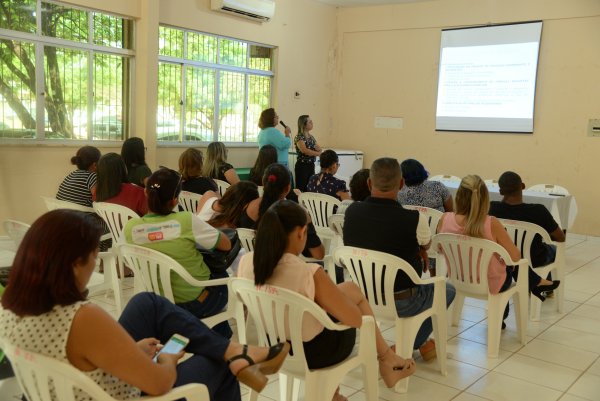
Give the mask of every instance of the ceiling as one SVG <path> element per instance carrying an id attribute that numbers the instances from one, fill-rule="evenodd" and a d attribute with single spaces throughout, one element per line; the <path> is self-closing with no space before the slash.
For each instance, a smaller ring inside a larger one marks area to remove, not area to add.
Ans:
<path id="1" fill-rule="evenodd" d="M 430 0 L 317 0 L 318 2 L 334 6 L 343 7 L 366 6 L 378 5 L 389 4 L 395 4 L 412 3 L 417 2 L 432 1 Z"/>

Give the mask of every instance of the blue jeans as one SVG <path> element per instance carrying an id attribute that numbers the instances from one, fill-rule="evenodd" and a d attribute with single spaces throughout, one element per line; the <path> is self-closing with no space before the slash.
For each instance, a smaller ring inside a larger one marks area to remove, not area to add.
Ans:
<path id="1" fill-rule="evenodd" d="M 198 299 L 182 303 L 176 304 L 190 313 L 200 319 L 216 315 L 222 311 L 226 306 L 228 302 L 228 293 L 227 286 L 223 285 L 224 286 L 216 286 L 206 287 L 204 291 L 208 291 L 208 295 L 201 303 Z M 220 334 L 226 338 L 231 338 L 232 334 L 233 334 L 228 322 L 224 321 L 214 326 L 212 330 Z"/>
<path id="2" fill-rule="evenodd" d="M 399 317 L 411 317 L 417 315 L 423 311 L 432 307 L 434 294 L 434 284 L 418 285 L 417 288 L 417 294 L 410 298 L 395 301 L 396 308 Z M 431 318 L 427 318 L 422 324 L 416 336 L 413 348 L 417 349 L 426 342 L 433 330 Z M 446 304 L 448 308 L 454 299 L 456 294 L 456 290 L 450 283 L 446 282 Z"/>
<path id="3" fill-rule="evenodd" d="M 162 344 L 166 343 L 173 334 L 180 334 L 190 339 L 189 343 L 186 347 L 186 351 L 195 354 L 185 361 L 177 365 L 177 377 L 175 387 L 191 383 L 201 383 L 207 385 L 211 400 L 217 400 L 237 401 L 241 400 L 239 384 L 229 369 L 227 362 L 222 359 L 229 344 L 229 340 L 211 330 L 195 316 L 170 302 L 164 298 L 148 292 L 143 292 L 135 295 L 128 303 L 119 319 L 119 323 L 132 337 L 136 341 L 152 337 L 159 339 Z"/>

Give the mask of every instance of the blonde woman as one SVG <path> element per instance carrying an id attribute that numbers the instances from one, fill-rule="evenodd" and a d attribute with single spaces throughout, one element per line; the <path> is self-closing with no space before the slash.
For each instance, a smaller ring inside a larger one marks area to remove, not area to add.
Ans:
<path id="1" fill-rule="evenodd" d="M 294 137 L 294 142 L 296 149 L 297 158 L 295 168 L 296 188 L 303 192 L 305 191 L 310 177 L 315 174 L 315 163 L 316 157 L 321 155 L 321 148 L 316 139 L 311 133 L 313 126 L 313 122 L 309 115 L 301 115 L 298 119 L 298 134 Z"/>
<path id="2" fill-rule="evenodd" d="M 189 148 L 181 154 L 178 162 L 179 166 L 179 172 L 182 177 L 182 190 L 195 193 L 202 195 L 208 191 L 217 191 L 218 189 L 216 183 L 210 178 L 202 176 L 203 158 L 202 152 L 194 148 Z"/>
<path id="3" fill-rule="evenodd" d="M 222 142 L 213 142 L 208 145 L 207 152 L 207 157 L 202 169 L 202 174 L 203 176 L 228 182 L 231 185 L 233 185 L 240 181 L 240 180 L 235 170 L 231 164 L 227 163 L 227 149 Z"/>
<path id="4" fill-rule="evenodd" d="M 456 194 L 455 201 L 456 211 L 444 213 L 438 225 L 437 232 L 460 234 L 494 241 L 506 249 L 512 260 L 519 260 L 521 256 L 519 249 L 515 246 L 508 234 L 498 219 L 488 215 L 490 204 L 488 190 L 483 180 L 478 175 L 469 175 L 463 178 Z M 513 276 L 517 277 L 512 266 L 506 266 L 505 262 L 496 256 L 491 261 L 488 270 L 488 281 L 490 293 L 495 294 L 504 291 L 510 287 Z M 529 268 L 529 283 L 536 282 L 535 286 L 541 286 L 545 289 L 551 287 L 557 288 L 559 281 L 552 282 L 542 279 Z M 504 320 L 508 315 L 508 304 L 504 314 Z M 503 321 L 502 328 L 506 327 Z"/>

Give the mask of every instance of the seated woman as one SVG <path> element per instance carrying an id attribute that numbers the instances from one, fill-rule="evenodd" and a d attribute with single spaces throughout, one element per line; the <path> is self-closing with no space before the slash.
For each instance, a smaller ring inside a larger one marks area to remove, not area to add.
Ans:
<path id="1" fill-rule="evenodd" d="M 356 328 L 360 327 L 363 315 L 373 315 L 370 305 L 356 284 L 347 282 L 335 285 L 319 264 L 307 263 L 298 257 L 305 247 L 308 225 L 308 214 L 300 205 L 288 200 L 282 200 L 273 204 L 264 214 L 258 227 L 255 244 L 255 251 L 245 255 L 241 259 L 238 276 L 253 279 L 256 285 L 268 284 L 283 287 L 301 294 L 312 300 L 322 307 L 325 311 L 343 324 Z M 355 345 L 355 330 L 333 331 L 325 329 L 315 321 L 306 319 L 303 329 L 304 348 L 309 369 L 315 369 L 330 366 L 340 362 L 347 358 Z M 395 354 L 387 344 L 377 327 L 376 332 L 376 346 L 379 362 L 380 373 L 387 387 L 393 387 L 397 381 L 412 374 L 415 370 L 415 364 L 412 359 L 406 360 Z M 345 399 L 337 393 L 333 400 Z"/>
<path id="2" fill-rule="evenodd" d="M 264 189 L 263 196 L 250 202 L 240 217 L 238 227 L 243 228 L 256 229 L 260 220 L 268 208 L 274 203 L 279 200 L 285 199 L 291 189 L 290 173 L 286 166 L 276 163 L 266 167 L 263 177 L 263 185 Z M 306 242 L 306 247 L 302 253 L 304 256 L 319 259 L 323 259 L 325 255 L 325 249 L 319 237 L 313 224 L 309 221 L 308 228 L 308 238 Z"/>
<path id="3" fill-rule="evenodd" d="M 198 203 L 198 216 L 212 226 L 219 228 L 223 227 L 230 228 L 237 228 L 240 224 L 240 219 L 249 203 L 258 198 L 258 188 L 255 183 L 248 181 L 241 181 L 228 188 L 222 198 L 215 192 L 210 191 L 204 194 Z"/>
<path id="4" fill-rule="evenodd" d="M 101 155 L 99 150 L 92 146 L 84 146 L 77 151 L 76 155 L 71 158 L 71 164 L 76 165 L 77 169 L 66 176 L 60 185 L 56 197 L 56 199 L 74 203 L 91 208 L 96 189 L 97 181 L 96 171 L 97 165 Z"/>
<path id="5" fill-rule="evenodd" d="M 121 156 L 116 153 L 108 153 L 100 158 L 97 169 L 97 188 L 95 200 L 98 202 L 105 202 L 117 204 L 124 206 L 132 210 L 141 217 L 148 212 L 147 200 L 143 188 L 128 182 L 127 171 L 125 164 Z"/>
<path id="6" fill-rule="evenodd" d="M 131 137 L 124 141 L 121 150 L 121 155 L 127 168 L 129 182 L 139 186 L 144 187 L 148 178 L 152 173 L 151 169 L 148 166 L 145 161 L 145 146 L 143 140 L 137 137 Z"/>
<path id="7" fill-rule="evenodd" d="M 181 190 L 181 178 L 176 171 L 161 167 L 149 177 L 145 191 L 148 201 L 149 214 L 139 218 L 129 220 L 123 230 L 126 242 L 150 248 L 168 255 L 178 262 L 196 279 L 200 281 L 224 277 L 219 275 L 212 274 L 198 248 L 209 250 L 215 249 L 228 251 L 232 246 L 228 237 L 190 212 L 172 212 L 178 203 L 178 197 Z M 173 275 L 171 282 L 175 303 L 201 319 L 222 312 L 228 301 L 227 286 L 213 286 L 206 288 L 191 286 L 177 275 Z M 212 329 L 229 338 L 232 333 L 228 323 L 223 321 Z"/>
<path id="8" fill-rule="evenodd" d="M 494 241 L 506 249 L 512 260 L 518 260 L 522 257 L 519 249 L 514 245 L 506 231 L 497 218 L 488 215 L 490 205 L 487 187 L 482 179 L 476 175 L 469 175 L 463 178 L 456 194 L 456 212 L 444 213 L 438 224 L 437 232 L 460 234 Z M 513 266 L 506 266 L 505 262 L 496 256 L 491 260 L 488 270 L 488 281 L 490 294 L 496 294 L 506 290 L 510 287 L 513 276 L 516 280 L 518 272 L 514 272 Z M 553 290 L 561 283 L 557 280 L 553 282 L 541 278 L 529 267 L 529 289 L 535 296 L 541 296 L 541 292 Z M 504 320 L 508 315 L 508 304 L 504 314 Z M 507 327 L 503 321 L 502 328 Z"/>
<path id="9" fill-rule="evenodd" d="M 412 205 L 428 207 L 443 212 L 453 212 L 453 201 L 450 193 L 443 183 L 436 181 L 427 181 L 429 175 L 420 162 L 414 159 L 406 159 L 401 164 L 401 169 L 405 184 L 398 193 L 398 202 L 403 205 Z"/>
<path id="10" fill-rule="evenodd" d="M 207 157 L 202 169 L 202 174 L 203 176 L 227 182 L 232 185 L 240 181 L 236 171 L 231 164 L 227 163 L 227 150 L 225 146 L 222 142 L 213 142 L 208 145 L 207 152 Z"/>
<path id="11" fill-rule="evenodd" d="M 346 187 L 346 182 L 333 176 L 337 173 L 339 166 L 339 158 L 335 151 L 331 150 L 321 152 L 320 159 L 321 173 L 311 176 L 306 187 L 306 192 L 314 192 L 329 195 L 335 197 L 340 200 L 346 200 L 351 198 Z"/>
<path id="12" fill-rule="evenodd" d="M 271 374 L 278 370 L 289 349 L 288 345 L 279 344 L 270 349 L 243 345 L 226 339 L 211 330 L 194 316 L 163 298 L 150 293 L 139 293 L 131 299 L 117 322 L 106 312 L 86 299 L 86 287 L 95 267 L 102 228 L 89 215 L 71 210 L 59 209 L 43 214 L 29 229 L 16 255 L 0 310 L 0 337 L 18 347 L 58 359 L 75 367 L 95 382 L 112 397 L 122 399 L 139 397 L 141 392 L 150 395 L 162 395 L 174 387 L 190 383 L 202 383 L 207 385 L 211 399 L 237 401 L 241 399 L 238 380 L 260 392 L 267 380 L 264 374 Z M 161 353 L 156 363 L 151 359 L 173 334 L 179 334 L 191 339 L 185 351 L 194 355 L 182 363 L 177 363 L 184 353 L 175 354 Z M 90 399 L 81 394 L 75 400 Z"/>
<path id="13" fill-rule="evenodd" d="M 350 189 L 350 193 L 351 199 L 346 199 L 342 201 L 340 206 L 336 212 L 336 213 L 340 214 L 344 214 L 346 209 L 352 202 L 365 200 L 370 194 L 370 190 L 368 184 L 370 169 L 361 169 L 352 175 L 349 185 Z"/>
<path id="14" fill-rule="evenodd" d="M 250 170 L 249 177 L 249 181 L 254 182 L 257 186 L 262 186 L 262 179 L 264 171 L 268 166 L 274 163 L 277 163 L 277 151 L 275 147 L 271 145 L 265 145 L 260 149 L 254 166 Z"/>
<path id="15" fill-rule="evenodd" d="M 203 164 L 203 158 L 202 153 L 197 149 L 193 148 L 189 148 L 180 155 L 178 165 L 179 163 L 179 172 L 182 177 L 182 190 L 202 195 L 208 191 L 217 191 L 218 189 L 216 184 L 212 179 L 201 175 Z"/>

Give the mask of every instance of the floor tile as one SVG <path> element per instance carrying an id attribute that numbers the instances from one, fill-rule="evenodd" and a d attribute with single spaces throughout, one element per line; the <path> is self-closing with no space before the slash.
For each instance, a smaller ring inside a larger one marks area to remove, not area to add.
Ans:
<path id="1" fill-rule="evenodd" d="M 512 353 L 501 349 L 498 358 L 487 358 L 487 345 L 461 338 L 457 337 L 449 341 L 447 347 L 447 351 L 449 355 L 449 359 L 453 359 L 458 361 L 485 369 L 491 370 L 498 365 L 505 359 L 509 357 Z"/>
<path id="2" fill-rule="evenodd" d="M 566 391 L 581 375 L 581 371 L 522 355 L 513 355 L 497 367 L 494 372 L 502 373 L 509 376 L 547 387 L 562 391 Z"/>
<path id="3" fill-rule="evenodd" d="M 418 364 L 417 370 L 414 375 L 414 376 L 418 377 L 461 390 L 464 390 L 489 371 L 470 364 L 464 363 L 454 359 L 447 359 L 447 369 L 448 373 L 445 377 L 439 372 L 438 364 L 434 362 Z"/>
<path id="4" fill-rule="evenodd" d="M 396 393 L 391 389 L 386 388 L 381 380 L 379 388 L 380 393 L 379 398 L 391 401 L 429 401 L 433 400 L 440 401 L 448 401 L 453 399 L 460 391 L 456 389 L 426 380 L 413 375 L 409 381 L 408 392 L 403 394 Z"/>
<path id="5" fill-rule="evenodd" d="M 593 364 L 591 365 L 587 371 L 587 373 L 593 374 L 599 376 L 600 376 L 600 358 L 597 358 Z"/>
<path id="6" fill-rule="evenodd" d="M 463 392 L 453 399 L 453 401 L 494 401 L 492 400 L 475 395 L 464 392 Z"/>
<path id="7" fill-rule="evenodd" d="M 600 400 L 600 380 L 598 376 L 592 374 L 586 373 L 569 389 L 568 394 L 570 394 L 589 400 L 597 401 Z"/>
<path id="8" fill-rule="evenodd" d="M 562 394 L 562 392 L 522 380 L 511 377 L 497 372 L 490 372 L 465 391 L 495 401 L 526 401 L 539 400 L 550 401 L 557 400 Z"/>
<path id="9" fill-rule="evenodd" d="M 544 341 L 539 339 L 535 339 L 530 342 L 517 353 L 523 355 L 577 370 L 583 371 L 589 367 L 594 361 L 598 359 L 598 354 L 551 342 Z"/>
<path id="10" fill-rule="evenodd" d="M 554 325 L 538 336 L 538 338 L 547 341 L 561 344 L 582 350 L 590 351 L 600 355 L 600 336 L 598 335 L 587 333 L 556 325 Z"/>

